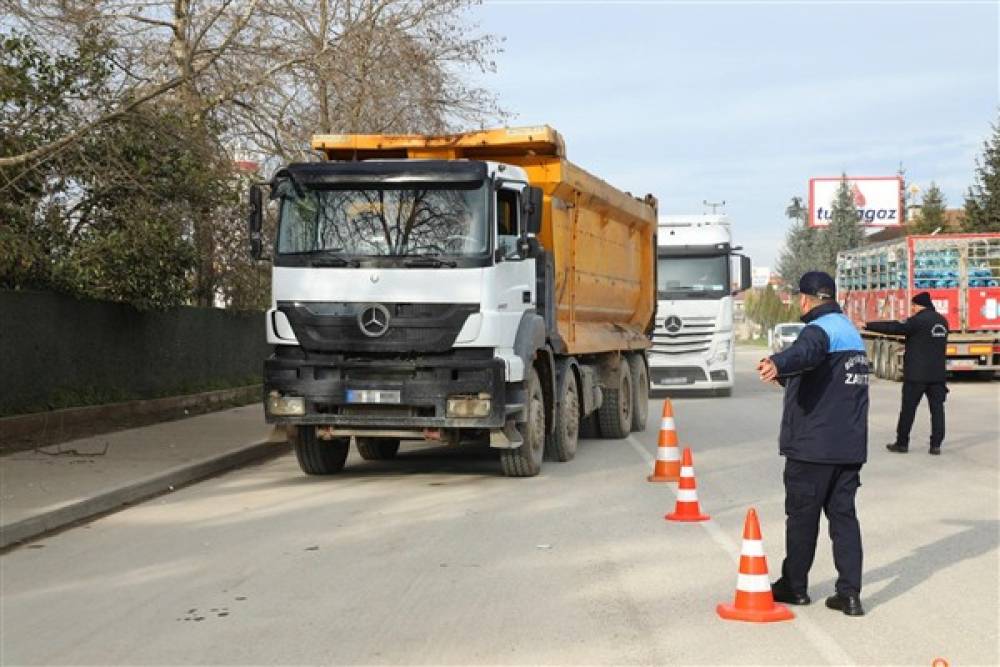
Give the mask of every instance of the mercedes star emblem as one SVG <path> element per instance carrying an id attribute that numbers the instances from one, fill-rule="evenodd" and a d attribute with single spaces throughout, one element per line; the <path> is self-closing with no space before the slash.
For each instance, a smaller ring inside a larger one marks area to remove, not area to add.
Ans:
<path id="1" fill-rule="evenodd" d="M 374 338 L 381 337 L 388 331 L 390 318 L 390 314 L 387 308 L 381 305 L 376 304 L 363 308 L 358 315 L 359 328 L 366 336 Z"/>
<path id="2" fill-rule="evenodd" d="M 675 333 L 680 331 L 682 327 L 682 322 L 680 318 L 672 315 L 666 318 L 665 323 L 665 330 L 671 333 Z"/>

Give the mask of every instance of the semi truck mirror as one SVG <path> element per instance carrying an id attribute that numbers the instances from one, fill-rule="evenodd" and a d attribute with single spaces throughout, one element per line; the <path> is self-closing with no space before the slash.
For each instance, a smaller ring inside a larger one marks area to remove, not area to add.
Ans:
<path id="1" fill-rule="evenodd" d="M 542 223 L 543 197 L 543 191 L 539 188 L 533 187 L 529 187 L 525 190 L 523 202 L 523 218 L 525 222 L 525 232 L 528 234 L 536 235 L 540 232 Z"/>
<path id="2" fill-rule="evenodd" d="M 249 200 L 248 229 L 250 241 L 250 254 L 252 258 L 256 260 L 261 259 L 263 251 L 262 229 L 263 225 L 263 198 L 262 185 L 255 184 L 250 186 L 249 195 Z"/>
<path id="3" fill-rule="evenodd" d="M 742 292 L 748 289 L 752 286 L 752 273 L 751 258 L 740 254 L 740 275 L 741 273 L 740 287 L 739 291 Z"/>

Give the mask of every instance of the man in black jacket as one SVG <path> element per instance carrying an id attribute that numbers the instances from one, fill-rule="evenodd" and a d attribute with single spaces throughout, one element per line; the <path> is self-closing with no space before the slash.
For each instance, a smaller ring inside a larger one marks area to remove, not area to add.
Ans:
<path id="1" fill-rule="evenodd" d="M 930 454 L 938 456 L 945 434 L 945 421 L 944 404 L 948 390 L 945 383 L 948 324 L 946 319 L 937 313 L 928 292 L 921 292 L 912 299 L 912 316 L 904 321 L 880 321 L 866 323 L 866 329 L 875 332 L 905 336 L 904 372 L 901 408 L 897 426 L 896 442 L 886 445 L 889 452 L 904 453 L 908 451 L 910 432 L 921 397 L 926 394 L 931 416 Z"/>
<path id="2" fill-rule="evenodd" d="M 869 365 L 861 337 L 834 300 L 836 289 L 834 279 L 822 271 L 803 274 L 799 284 L 799 307 L 806 325 L 791 348 L 760 361 L 758 369 L 762 381 L 783 383 L 785 390 L 780 436 L 780 452 L 786 459 L 784 474 L 786 525 L 786 551 L 781 578 L 771 586 L 775 600 L 792 604 L 809 604 L 808 576 L 815 554 L 821 509 L 827 516 L 837 572 L 836 594 L 825 600 L 828 607 L 856 617 L 865 614 L 860 599 L 863 556 L 860 529 L 855 510 L 855 496 L 860 483 L 860 470 L 867 457 L 867 434 Z"/>

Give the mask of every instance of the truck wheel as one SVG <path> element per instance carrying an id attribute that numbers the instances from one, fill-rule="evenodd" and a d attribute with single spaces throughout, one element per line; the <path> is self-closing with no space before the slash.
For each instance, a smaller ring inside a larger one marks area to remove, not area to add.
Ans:
<path id="1" fill-rule="evenodd" d="M 327 441 L 318 439 L 316 435 L 316 428 L 309 426 L 297 428 L 293 443 L 297 460 L 303 472 L 312 475 L 326 475 L 340 472 L 344 468 L 350 445 L 350 438 L 339 438 Z"/>
<path id="2" fill-rule="evenodd" d="M 884 367 L 883 345 L 881 340 L 876 340 L 874 344 L 874 373 L 877 378 L 885 378 Z"/>
<path id="3" fill-rule="evenodd" d="M 645 431 L 648 418 L 649 400 L 649 392 L 650 386 L 648 372 L 643 356 L 638 354 L 632 354 L 627 357 L 632 380 L 634 401 L 631 431 L 636 432 Z"/>
<path id="4" fill-rule="evenodd" d="M 598 412 L 601 436 L 608 439 L 623 439 L 630 433 L 633 421 L 634 389 L 627 361 L 623 358 L 620 362 L 617 371 L 615 384 L 611 387 L 603 388 L 604 400 Z"/>
<path id="5" fill-rule="evenodd" d="M 903 370 L 897 346 L 890 344 L 888 353 L 889 357 L 888 366 L 888 379 L 894 382 L 899 382 L 903 380 Z"/>
<path id="6" fill-rule="evenodd" d="M 356 438 L 356 446 L 359 454 L 365 460 L 387 460 L 395 458 L 400 446 L 400 441 L 397 439 L 393 439 L 362 437 Z"/>
<path id="7" fill-rule="evenodd" d="M 517 427 L 524 443 L 518 448 L 501 450 L 501 462 L 504 474 L 509 477 L 528 477 L 537 475 L 540 471 L 544 454 L 546 430 L 544 396 L 537 371 L 533 367 L 528 370 L 525 380 L 525 392 L 527 396 L 527 421 Z"/>
<path id="8" fill-rule="evenodd" d="M 596 439 L 600 438 L 600 430 L 598 420 L 598 412 L 596 410 L 585 416 L 581 417 L 579 424 L 579 439 Z"/>
<path id="9" fill-rule="evenodd" d="M 560 400 L 560 404 L 556 414 L 556 422 L 553 436 L 551 440 L 546 446 L 546 454 L 552 461 L 567 462 L 574 458 L 577 450 L 580 424 L 580 403 L 575 374 L 572 368 L 566 368 L 558 393 Z"/>

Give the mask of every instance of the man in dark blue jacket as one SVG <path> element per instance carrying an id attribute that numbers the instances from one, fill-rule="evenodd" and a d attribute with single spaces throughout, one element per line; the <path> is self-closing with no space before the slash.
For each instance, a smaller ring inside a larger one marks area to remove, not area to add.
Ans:
<path id="1" fill-rule="evenodd" d="M 808 576 L 815 554 L 821 509 L 827 516 L 838 577 L 835 594 L 826 600 L 826 606 L 854 617 L 865 614 L 860 599 L 863 552 L 854 499 L 860 483 L 860 470 L 867 457 L 867 434 L 869 365 L 862 339 L 853 324 L 842 313 L 835 299 L 836 287 L 833 278 L 824 272 L 807 272 L 799 282 L 799 306 L 806 326 L 791 347 L 760 362 L 758 369 L 762 381 L 780 383 L 786 388 L 780 434 L 780 453 L 787 458 L 784 473 L 786 524 L 786 557 L 782 565 L 782 577 L 771 586 L 776 600 L 792 604 L 809 604 Z"/>
<path id="2" fill-rule="evenodd" d="M 912 316 L 904 321 L 887 321 L 867 322 L 866 328 L 875 332 L 905 336 L 904 371 L 901 408 L 897 426 L 897 436 L 895 441 L 887 445 L 888 451 L 905 454 L 908 450 L 910 434 L 917 407 L 922 396 L 926 394 L 931 416 L 930 454 L 939 456 L 945 433 L 945 414 L 944 405 L 948 390 L 946 384 L 946 353 L 949 325 L 947 319 L 938 313 L 928 292 L 919 292 L 912 300 Z"/>

